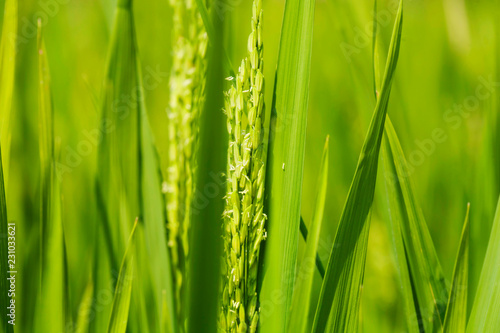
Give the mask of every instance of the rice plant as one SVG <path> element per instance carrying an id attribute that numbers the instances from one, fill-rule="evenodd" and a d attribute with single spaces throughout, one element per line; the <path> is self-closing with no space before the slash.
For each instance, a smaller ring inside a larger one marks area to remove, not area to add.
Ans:
<path id="1" fill-rule="evenodd" d="M 266 239 L 265 222 L 267 218 L 264 212 L 265 169 L 264 126 L 265 119 L 264 108 L 263 45 L 261 37 L 263 11 L 261 0 L 255 0 L 252 9 L 252 30 L 248 40 L 248 56 L 242 61 L 234 82 L 226 93 L 225 110 L 228 118 L 227 125 L 229 137 L 227 183 L 226 207 L 223 230 L 224 238 L 224 252 L 223 265 L 225 265 L 222 290 L 222 311 L 220 323 L 222 329 L 231 332 L 256 332 L 259 314 L 257 288 L 260 247 L 262 241 Z"/>
<path id="2" fill-rule="evenodd" d="M 168 333 L 229 332 L 265 333 L 288 332 L 500 332 L 500 265 L 500 193 L 499 136 L 500 25 L 498 5 L 482 1 L 472 6 L 462 1 L 414 2 L 399 0 L 375 0 L 371 3 L 294 0 L 281 1 L 149 0 L 20 2 L 16 0 L 2 0 L 0 29 L 0 333 L 25 332 L 151 332 Z"/>
<path id="3" fill-rule="evenodd" d="M 166 190 L 167 196 L 168 242 L 174 271 L 174 279 L 176 286 L 176 306 L 179 318 L 182 321 L 182 291 L 186 278 L 186 270 L 189 254 L 190 207 L 193 199 L 199 120 L 204 101 L 204 92 L 206 65 L 207 34 L 199 12 L 194 1 L 172 0 L 170 4 L 173 10 L 173 61 L 170 82 L 170 100 L 168 110 L 169 122 L 168 126 L 169 136 L 169 165 Z"/>

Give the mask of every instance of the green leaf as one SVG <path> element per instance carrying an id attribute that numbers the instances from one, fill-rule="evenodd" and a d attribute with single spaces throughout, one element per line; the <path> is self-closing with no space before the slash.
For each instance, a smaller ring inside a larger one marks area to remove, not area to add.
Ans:
<path id="1" fill-rule="evenodd" d="M 165 205 L 161 191 L 161 174 L 158 157 L 151 131 L 150 124 L 144 106 L 142 106 L 141 117 L 141 162 L 142 213 L 142 219 L 144 223 L 144 228 L 145 244 L 140 247 L 146 249 L 145 254 L 148 260 L 143 257 L 144 269 L 148 273 L 144 274 L 152 279 L 150 287 L 156 301 L 156 309 L 157 313 L 155 318 L 162 318 L 162 310 L 164 299 L 167 303 L 167 310 L 171 319 L 169 322 L 168 332 L 175 332 L 177 324 L 175 321 L 173 285 L 171 265 L 167 247 L 164 209 Z M 163 327 L 159 319 L 157 324 Z M 148 305 L 150 312 L 152 306 Z"/>
<path id="2" fill-rule="evenodd" d="M 133 15 L 130 1 L 120 0 L 118 4 L 115 16 L 115 22 L 109 48 L 107 70 L 101 98 L 101 105 L 102 109 L 100 131 L 102 135 L 98 148 L 97 190 L 105 213 L 102 223 L 107 236 L 113 247 L 112 262 L 117 263 L 123 252 L 126 240 L 132 227 L 131 223 L 136 217 L 141 215 L 140 161 L 140 148 L 139 143 L 141 102 L 140 84 L 137 73 L 138 67 L 136 39 Z"/>
<path id="3" fill-rule="evenodd" d="M 96 281 L 95 296 L 96 300 L 100 289 L 114 287 L 114 278 L 110 273 L 118 271 L 121 258 L 125 249 L 126 240 L 131 231 L 132 223 L 140 214 L 141 197 L 140 176 L 139 120 L 141 99 L 137 70 L 138 66 L 133 15 L 131 6 L 133 2 L 120 0 L 117 4 L 113 29 L 108 52 L 107 67 L 100 100 L 101 104 L 101 120 L 99 128 L 101 136 L 98 147 L 97 156 L 96 195 L 99 217 L 96 250 Z M 95 319 L 92 323 L 92 330 L 102 332 L 108 328 L 111 303 L 101 304 L 101 311 L 96 312 Z M 134 320 L 140 316 L 141 301 L 133 299 L 131 316 Z M 101 252 L 104 247 L 107 252 L 106 256 Z"/>
<path id="4" fill-rule="evenodd" d="M 389 118 L 385 127 L 385 145 L 387 153 L 385 157 L 387 167 L 384 175 L 388 199 L 389 215 L 394 227 L 398 223 L 403 238 L 404 252 L 399 247 L 397 256 L 405 255 L 415 300 L 418 305 L 417 312 L 417 318 L 413 318 L 408 324 L 412 326 L 420 326 L 427 331 L 438 331 L 442 329 L 448 296 L 448 290 L 442 270 L 428 229 L 422 212 L 416 199 L 411 181 L 407 174 L 408 166 L 395 131 Z"/>
<path id="5" fill-rule="evenodd" d="M 468 204 L 465 220 L 462 233 L 460 245 L 455 265 L 449 298 L 443 328 L 443 333 L 463 333 L 466 331 L 467 313 L 468 268 L 469 258 L 469 214 L 470 204 Z"/>
<path id="6" fill-rule="evenodd" d="M 126 238 L 132 226 L 130 222 L 138 216 L 139 222 L 136 238 L 137 285 L 132 294 L 129 328 L 145 331 L 160 331 L 162 326 L 162 310 L 165 296 L 171 318 L 175 319 L 172 290 L 172 276 L 166 240 L 165 216 L 158 157 L 145 106 L 141 72 L 132 7 L 132 1 L 119 1 L 116 11 L 115 22 L 110 46 L 107 72 L 103 89 L 101 123 L 102 138 L 98 148 L 98 166 L 96 186 L 98 209 L 101 218 L 98 238 L 97 255 L 102 247 L 106 248 L 108 259 L 103 256 L 96 257 L 96 293 L 101 286 L 113 285 L 113 277 L 102 270 L 115 271 L 118 267 L 118 259 L 124 251 Z M 96 331 L 103 331 L 108 323 L 110 306 L 104 303 L 103 310 L 98 312 L 92 328 Z M 176 332 L 176 322 L 171 320 L 165 329 L 171 332 Z"/>
<path id="7" fill-rule="evenodd" d="M 373 24 L 372 45 L 372 53 L 373 75 L 373 84 L 374 94 L 377 99 L 378 95 L 378 90 L 380 86 L 380 80 L 381 76 L 379 63 L 380 59 L 379 50 L 379 44 L 377 38 L 378 24 Z M 377 6 L 377 0 L 374 1 L 373 18 L 373 22 L 378 22 L 377 13 L 378 15 Z"/>
<path id="8" fill-rule="evenodd" d="M 40 211 L 41 217 L 41 249 L 40 253 L 41 259 L 41 283 L 35 317 L 35 326 L 40 332 L 53 331 L 61 332 L 65 330 L 66 319 L 65 315 L 67 303 L 66 258 L 64 239 L 64 231 L 61 210 L 61 194 L 60 183 L 56 175 L 54 149 L 54 128 L 53 106 L 51 98 L 50 77 L 46 51 L 41 29 L 41 21 L 38 21 L 38 43 L 39 105 L 40 150 L 41 186 Z"/>
<path id="9" fill-rule="evenodd" d="M 89 328 L 89 323 L 91 319 L 90 315 L 92 312 L 92 301 L 94 290 L 94 285 L 92 280 L 89 280 L 83 294 L 78 310 L 75 329 L 75 333 L 87 333 Z"/>
<path id="10" fill-rule="evenodd" d="M 410 270 L 401 228 L 401 221 L 404 211 L 401 211 L 404 207 L 400 188 L 392 182 L 387 182 L 388 178 L 382 179 L 383 189 L 383 207 L 382 211 L 386 213 L 386 219 L 388 222 L 388 227 L 391 237 L 391 244 L 394 251 L 396 268 L 398 275 L 399 285 L 405 308 L 406 322 L 409 333 L 416 333 L 421 332 L 417 321 L 420 317 L 419 312 L 418 303 L 415 304 L 413 282 L 410 275 Z M 381 169 L 378 177 L 382 177 L 387 174 L 396 174 L 396 169 L 391 149 L 385 133 L 381 150 Z M 390 120 L 388 116 L 385 130 L 386 132 Z"/>
<path id="11" fill-rule="evenodd" d="M 398 275 L 398 279 L 400 291 L 402 293 L 407 327 L 409 333 L 416 333 L 421 332 L 417 319 L 421 317 L 419 312 L 418 303 L 415 298 L 413 282 L 410 275 L 410 271 L 403 236 L 401 231 L 400 218 L 403 214 L 398 203 L 401 195 L 400 190 L 394 183 L 387 182 L 385 177 L 383 181 L 383 211 L 387 218 L 390 235 L 391 245 L 394 251 L 396 268 Z M 374 98 L 377 99 L 380 86 L 380 44 L 377 38 L 377 28 L 375 27 L 373 32 L 372 47 L 373 79 Z M 394 159 L 392 153 L 386 134 L 388 124 L 385 127 L 380 159 L 381 163 L 381 169 L 378 176 L 389 174 L 396 174 Z M 374 0 L 373 20 L 377 20 L 377 0 Z M 386 122 L 390 123 L 390 117 L 387 116 Z"/>
<path id="12" fill-rule="evenodd" d="M 306 241 L 307 243 L 308 234 L 308 230 L 306 225 L 301 215 L 300 222 L 300 232 L 305 242 Z M 322 262 L 321 259 L 317 253 L 316 255 L 316 266 L 319 273 L 322 279 L 323 279 L 325 274 L 325 270 Z"/>
<path id="13" fill-rule="evenodd" d="M 1 309 L 0 314 L 4 318 L 0 327 L 0 332 L 12 333 L 14 332 L 13 325 L 7 323 L 13 318 L 8 317 L 10 310 L 6 308 L 10 307 L 10 299 L 9 294 L 10 284 L 8 279 L 10 276 L 8 264 L 10 264 L 7 250 L 10 233 L 8 231 L 8 225 L 6 201 L 3 174 L 3 169 L 1 157 L 1 147 L 0 150 L 0 235 L 3 235 L 0 238 L 0 290 L 1 293 L 0 298 L 0 303 Z"/>
<path id="14" fill-rule="evenodd" d="M 196 0 L 197 7 L 204 24 L 210 43 L 217 39 L 216 32 L 214 25 L 213 20 L 211 20 L 206 6 L 203 0 Z M 221 51 L 223 58 L 223 63 L 227 72 L 229 72 L 229 76 L 235 76 L 231 61 L 228 55 L 226 50 L 222 45 L 218 45 L 221 47 Z M 227 4 L 215 2 L 213 12 L 218 12 L 222 9 L 216 6 L 224 6 Z"/>
<path id="15" fill-rule="evenodd" d="M 306 244 L 304 255 L 302 259 L 292 301 L 292 311 L 289 323 L 289 329 L 298 332 L 307 332 L 307 321 L 311 302 L 313 283 L 315 268 L 315 262 L 323 217 L 327 189 L 328 175 L 328 161 L 329 153 L 328 149 L 329 137 L 327 137 L 324 148 L 319 173 L 317 185 L 317 190 L 316 203 L 309 235 Z"/>
<path id="16" fill-rule="evenodd" d="M 10 159 L 11 129 L 12 129 L 11 121 L 13 94 L 15 83 L 16 53 L 18 21 L 18 0 L 6 0 L 5 3 L 3 23 L 2 34 L 0 44 L 0 139 L 3 158 L 5 189 L 7 192 L 8 186 Z"/>
<path id="17" fill-rule="evenodd" d="M 500 249 L 500 197 L 499 199 L 486 254 L 482 269 L 478 287 L 467 327 L 467 332 L 473 333 L 478 332 L 496 332 L 500 330 L 500 273 L 499 257 Z"/>
<path id="18" fill-rule="evenodd" d="M 136 219 L 129 238 L 127 247 L 125 251 L 119 273 L 114 295 L 109 323 L 107 333 L 124 333 L 127 327 L 130 303 L 133 282 L 134 270 L 135 237 L 135 232 L 139 221 Z"/>
<path id="19" fill-rule="evenodd" d="M 172 319 L 173 311 L 173 306 L 169 305 L 169 301 L 166 290 L 164 290 L 162 296 L 162 302 L 160 332 L 163 333 L 167 333 L 174 332 L 175 326 L 174 327 L 172 323 L 173 317 Z"/>
<path id="20" fill-rule="evenodd" d="M 313 332 L 324 332 L 333 305 L 333 311 L 331 320 L 332 332 L 354 332 L 358 329 L 359 319 L 359 310 L 369 231 L 369 217 L 374 195 L 379 154 L 391 88 L 392 81 L 398 58 L 401 38 L 403 5 L 401 0 L 396 19 L 384 75 L 380 97 L 377 102 L 371 124 L 362 149 L 354 177 L 344 208 L 328 263 L 313 326 Z"/>
<path id="21" fill-rule="evenodd" d="M 286 0 L 277 69 L 274 96 L 270 127 L 268 175 L 268 196 L 266 206 L 269 210 L 268 231 L 269 236 L 264 246 L 264 255 L 262 289 L 260 294 L 261 304 L 272 302 L 271 310 L 260 312 L 261 332 L 285 332 L 289 318 L 297 255 L 297 250 L 299 238 L 300 208 L 303 172 L 309 87 L 315 0 Z M 276 293 L 282 302 L 278 305 L 270 299 Z"/>
<path id="22" fill-rule="evenodd" d="M 6 315 L 11 311 L 6 308 L 10 305 L 10 299 L 8 296 L 10 287 L 7 278 L 10 277 L 8 265 L 8 225 L 6 201 L 6 194 L 8 178 L 10 147 L 10 115 L 12 107 L 12 102 L 14 85 L 15 63 L 15 47 L 17 32 L 17 0 L 6 0 L 5 5 L 2 33 L 0 43 L 0 140 L 1 144 L 0 153 L 0 258 L 0 293 L 0 305 L 1 309 L 0 314 L 3 318 L 0 327 L 0 332 L 13 332 L 14 326 L 7 323 L 11 318 Z"/>
<path id="23" fill-rule="evenodd" d="M 214 25 L 215 36 L 208 48 L 207 67 L 206 100 L 200 119 L 199 146 L 197 156 L 197 168 L 195 176 L 196 187 L 191 209 L 192 225 L 190 240 L 191 257 L 189 263 L 188 273 L 187 308 L 188 317 L 187 324 L 187 332 L 217 332 L 218 304 L 220 279 L 221 235 L 222 214 L 224 210 L 223 199 L 226 186 L 221 175 L 226 171 L 227 159 L 227 142 L 226 119 L 222 111 L 223 103 L 223 84 L 224 80 L 222 46 L 223 35 L 222 24 L 214 11 L 212 15 L 212 21 Z"/>

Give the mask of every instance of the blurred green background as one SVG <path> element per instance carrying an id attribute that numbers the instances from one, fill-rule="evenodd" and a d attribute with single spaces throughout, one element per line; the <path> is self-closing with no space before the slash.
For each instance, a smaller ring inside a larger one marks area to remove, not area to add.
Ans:
<path id="1" fill-rule="evenodd" d="M 500 6 L 497 0 L 405 0 L 401 53 L 388 111 L 412 167 L 409 171 L 447 278 L 451 277 L 467 202 L 471 202 L 471 286 L 475 284 L 481 267 L 500 187 L 499 93 L 500 83 Z M 19 333 L 32 316 L 37 279 L 32 278 L 38 264 L 39 174 L 37 100 L 36 19 L 41 16 L 52 76 L 56 142 L 62 170 L 63 216 L 68 247 L 70 304 L 76 310 L 87 282 L 96 227 L 94 193 L 90 185 L 94 175 L 97 147 L 88 137 L 99 125 L 98 100 L 104 75 L 115 1 L 101 0 L 24 0 L 20 2 L 18 57 L 13 125 L 11 171 L 7 196 L 9 219 L 17 222 L 19 277 Z M 316 182 L 324 139 L 330 133 L 330 161 L 328 197 L 320 243 L 320 257 L 326 262 L 364 138 L 374 108 L 371 27 L 373 23 L 373 1 L 317 0 L 316 7 L 302 205 L 302 213 L 306 223 L 311 219 Z M 143 74 L 156 73 L 159 83 L 146 91 L 146 103 L 162 164 L 162 170 L 166 175 L 168 82 L 171 62 L 171 10 L 166 0 L 135 0 L 134 9 Z M 376 194 L 363 292 L 362 315 L 364 331 L 403 332 L 404 319 L 391 249 L 384 217 L 377 208 L 381 196 Z M 264 33 L 266 92 L 266 104 L 271 105 L 273 81 L 277 58 L 284 0 L 264 0 Z M 244 0 L 220 0 L 226 13 L 227 49 L 234 63 L 244 55 L 250 26 L 251 2 Z M 382 45 L 388 45 L 398 0 L 379 1 L 376 18 Z M 433 141 L 433 131 L 443 131 L 440 142 Z"/>

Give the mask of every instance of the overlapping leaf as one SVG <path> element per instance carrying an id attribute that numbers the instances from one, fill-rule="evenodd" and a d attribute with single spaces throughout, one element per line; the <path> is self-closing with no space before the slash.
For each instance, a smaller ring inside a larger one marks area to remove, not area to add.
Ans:
<path id="1" fill-rule="evenodd" d="M 134 256 L 136 239 L 135 238 L 135 233 L 138 222 L 136 221 L 131 232 L 127 247 L 121 265 L 116 286 L 113 300 L 111 314 L 107 331 L 109 333 L 122 333 L 126 332 L 128 321 L 129 310 L 132 291 L 132 287 L 134 278 Z"/>
<path id="2" fill-rule="evenodd" d="M 304 255 L 299 268 L 299 273 L 297 283 L 294 292 L 292 304 L 292 312 L 289 324 L 289 329 L 298 332 L 307 332 L 307 323 L 311 301 L 313 286 L 313 280 L 315 271 L 317 251 L 322 223 L 327 190 L 328 176 L 328 165 L 329 151 L 328 149 L 329 137 L 327 137 L 324 148 L 318 177 L 316 202 L 310 229 L 307 240 Z"/>
<path id="3" fill-rule="evenodd" d="M 7 253 L 9 237 L 0 237 L 0 280 L 0 292 L 2 293 L 0 296 L 0 305 L 2 309 L 0 312 L 4 319 L 0 327 L 0 332 L 12 333 L 14 329 L 13 325 L 8 324 L 11 318 L 6 315 L 11 311 L 7 309 L 10 305 L 10 299 L 9 295 L 10 283 L 8 283 L 10 274 L 7 272 L 11 270 L 8 266 L 8 260 L 13 258 L 8 258 L 8 251 Z M 3 168 L 1 158 L 1 147 L 0 150 L 0 235 L 8 235 L 8 227 L 7 212 L 3 174 Z"/>
<path id="4" fill-rule="evenodd" d="M 114 27 L 110 44 L 107 73 L 105 78 L 101 103 L 102 111 L 100 128 L 102 135 L 98 149 L 98 164 L 96 188 L 98 209 L 101 218 L 99 227 L 97 248 L 106 248 L 108 253 L 97 258 L 95 275 L 96 291 L 113 282 L 113 277 L 106 272 L 116 272 L 118 259 L 123 255 L 125 241 L 132 226 L 130 222 L 139 217 L 139 224 L 136 231 L 136 262 L 138 274 L 137 287 L 132 292 L 130 327 L 147 331 L 174 330 L 175 323 L 170 322 L 168 328 L 162 327 L 162 311 L 164 295 L 167 295 L 168 311 L 174 311 L 172 293 L 171 269 L 167 250 L 164 205 L 161 189 L 161 180 L 156 150 L 145 108 L 140 66 L 131 0 L 120 0 L 117 5 Z M 93 329 L 99 331 L 106 329 L 108 315 L 111 310 L 109 306 L 104 306 L 103 310 L 97 313 Z"/>
<path id="5" fill-rule="evenodd" d="M 35 319 L 36 329 L 40 331 L 64 331 L 66 323 L 66 308 L 67 304 L 66 285 L 66 261 L 63 226 L 61 211 L 61 194 L 60 183 L 56 175 L 54 145 L 54 116 L 50 85 L 50 76 L 46 51 L 41 29 L 41 22 L 38 21 L 38 49 L 39 65 L 38 69 L 39 91 L 39 117 L 40 139 L 41 197 L 40 203 L 41 231 L 41 280 Z"/>
<path id="6" fill-rule="evenodd" d="M 402 27 L 402 15 L 403 9 L 401 0 L 397 15 L 386 65 L 380 96 L 377 102 L 371 124 L 361 152 L 355 174 L 344 208 L 328 263 L 313 326 L 313 332 L 325 332 L 329 316 L 331 312 L 330 331 L 336 332 L 357 331 L 359 321 L 359 309 L 367 248 L 369 225 L 369 217 L 374 195 L 379 154 L 393 77 L 399 55 Z"/>
<path id="7" fill-rule="evenodd" d="M 394 252 L 396 268 L 398 275 L 399 288 L 402 293 L 407 326 L 409 333 L 417 333 L 421 332 L 417 319 L 420 317 L 418 303 L 415 303 L 414 294 L 410 270 L 402 234 L 400 217 L 404 214 L 401 207 L 398 203 L 401 195 L 398 187 L 394 186 L 392 182 L 388 182 L 384 179 L 382 180 L 383 192 L 383 210 L 387 215 L 391 244 Z M 380 162 L 381 160 L 381 167 L 379 175 L 380 178 L 387 174 L 396 174 L 396 171 L 392 152 L 385 136 L 382 143 Z M 388 117 L 386 126 L 391 121 Z"/>
<path id="8" fill-rule="evenodd" d="M 467 315 L 468 279 L 469 247 L 469 211 L 470 205 L 468 205 L 459 248 L 455 265 L 448 303 L 443 328 L 443 333 L 463 333 L 466 331 Z"/>
<path id="9" fill-rule="evenodd" d="M 385 152 L 384 157 L 387 167 L 383 176 L 388 197 L 388 209 L 392 225 L 401 230 L 401 234 L 394 237 L 402 237 L 405 252 L 401 252 L 402 248 L 396 248 L 398 257 L 404 255 L 408 264 L 409 277 L 412 283 L 413 296 L 418 305 L 416 312 L 417 317 L 412 319 L 408 324 L 413 328 L 418 327 L 430 332 L 442 329 L 448 298 L 448 291 L 445 280 L 431 237 L 421 210 L 417 202 L 410 179 L 407 175 L 408 166 L 395 131 L 389 118 L 385 127 Z"/>
<path id="10" fill-rule="evenodd" d="M 500 199 L 499 199 L 486 254 L 482 269 L 478 287 L 469 320 L 467 326 L 467 332 L 471 333 L 480 332 L 496 332 L 500 330 L 500 274 L 500 265 L 498 260 L 500 251 Z"/>
<path id="11" fill-rule="evenodd" d="M 283 302 L 278 305 L 273 303 L 272 309 L 262 312 L 260 318 L 261 332 L 284 332 L 289 318 L 297 255 L 300 217 L 300 206 L 302 185 L 306 129 L 312 45 L 315 0 L 286 0 L 278 60 L 273 107 L 271 111 L 270 140 L 267 171 L 269 178 L 267 190 L 268 196 L 266 205 L 269 211 L 268 233 L 271 235 L 265 243 L 261 302 L 269 302 L 272 294 L 278 293 Z"/>
<path id="12" fill-rule="evenodd" d="M 188 316 L 187 331 L 192 333 L 203 332 L 217 332 L 218 307 L 219 303 L 221 231 L 222 215 L 224 208 L 223 201 L 226 185 L 222 179 L 222 173 L 226 171 L 227 159 L 227 134 L 225 116 L 221 111 L 223 106 L 223 53 L 222 44 L 223 36 L 222 23 L 217 15 L 217 11 L 212 11 L 213 32 L 215 37 L 211 41 L 208 49 L 207 64 L 206 101 L 200 119 L 199 145 L 198 150 L 195 180 L 196 184 L 194 198 L 191 209 L 192 229 L 190 240 L 191 256 L 189 264 L 188 299 L 187 310 Z"/>

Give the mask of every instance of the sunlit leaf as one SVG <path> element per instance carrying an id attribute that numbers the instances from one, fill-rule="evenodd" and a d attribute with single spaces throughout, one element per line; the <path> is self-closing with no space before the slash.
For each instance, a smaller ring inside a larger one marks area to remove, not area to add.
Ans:
<path id="1" fill-rule="evenodd" d="M 307 238 L 306 246 L 301 263 L 292 302 L 292 312 L 289 324 L 289 329 L 298 332 L 307 332 L 307 323 L 311 301 L 314 274 L 316 270 L 315 267 L 318 246 L 326 198 L 328 178 L 328 163 L 329 153 L 328 149 L 329 137 L 327 137 L 324 148 L 318 175 L 316 203 L 311 224 L 310 231 Z"/>
<path id="2" fill-rule="evenodd" d="M 500 274 L 500 266 L 498 258 L 500 251 L 500 199 L 499 199 L 487 250 L 480 278 L 478 287 L 467 327 L 467 332 L 471 333 L 480 332 L 495 332 L 500 330 Z"/>
<path id="3" fill-rule="evenodd" d="M 41 172 L 40 177 L 41 181 L 40 214 L 41 225 L 40 229 L 41 245 L 40 257 L 41 261 L 41 279 L 35 318 L 35 324 L 38 331 L 64 331 L 66 323 L 67 294 L 66 277 L 66 260 L 63 225 L 61 209 L 61 195 L 60 182 L 56 175 L 54 145 L 54 114 L 51 96 L 50 77 L 46 50 L 41 29 L 41 22 L 38 21 L 38 51 L 39 109 L 38 116 L 40 132 L 40 164 Z"/>
<path id="4" fill-rule="evenodd" d="M 112 308 L 107 333 L 124 333 L 127 327 L 130 303 L 132 291 L 134 272 L 134 267 L 135 237 L 135 233 L 138 222 L 136 221 L 131 232 L 126 250 L 122 262 L 119 273 L 112 304 Z"/>
<path id="5" fill-rule="evenodd" d="M 357 331 L 359 322 L 359 310 L 363 280 L 370 222 L 369 218 L 374 195 L 379 155 L 387 109 L 393 78 L 398 58 L 401 38 L 403 5 L 401 0 L 395 23 L 381 90 L 370 126 L 360 155 L 355 173 L 344 208 L 328 263 L 315 316 L 313 327 L 313 332 L 324 332 L 331 312 L 330 328 L 335 332 Z"/>
<path id="6" fill-rule="evenodd" d="M 468 277 L 469 249 L 469 211 L 470 205 L 468 205 L 459 248 L 455 265 L 448 303 L 443 328 L 443 332 L 448 333 L 464 333 L 466 330 L 467 317 Z"/>
<path id="7" fill-rule="evenodd" d="M 261 332 L 284 332 L 289 319 L 296 264 L 299 237 L 300 207 L 304 159 L 310 72 L 315 0 L 286 0 L 277 69 L 273 106 L 271 112 L 271 118 L 269 147 L 267 201 L 265 205 L 268 209 L 268 238 L 264 246 L 263 279 L 261 293 L 261 304 L 272 302 L 272 307 L 262 310 L 260 316 Z M 279 295 L 281 302 L 277 304 L 271 300 L 271 293 Z"/>
<path id="8" fill-rule="evenodd" d="M 448 290 L 437 254 L 422 212 L 415 196 L 412 183 L 407 173 L 408 165 L 391 121 L 388 118 L 385 128 L 385 143 L 387 167 L 383 176 L 388 197 L 388 206 L 390 218 L 394 226 L 399 223 L 404 246 L 404 254 L 408 263 L 408 269 L 413 288 L 414 298 L 417 302 L 417 318 L 412 319 L 409 325 L 421 327 L 427 331 L 441 330 L 448 300 Z M 397 256 L 404 255 L 400 251 Z"/>
<path id="9" fill-rule="evenodd" d="M 15 82 L 16 52 L 18 33 L 18 0 L 6 0 L 3 15 L 3 25 L 0 43 L 0 139 L 3 158 L 4 173 L 5 189 L 7 190 L 8 186 L 10 159 L 11 134 L 12 130 L 11 118 L 13 101 L 13 95 Z"/>

